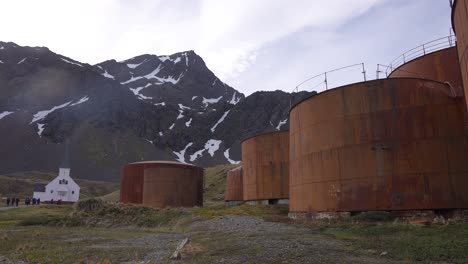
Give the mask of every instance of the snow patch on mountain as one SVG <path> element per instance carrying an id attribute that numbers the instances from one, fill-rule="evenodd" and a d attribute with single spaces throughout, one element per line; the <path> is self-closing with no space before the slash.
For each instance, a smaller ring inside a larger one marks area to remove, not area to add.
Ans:
<path id="1" fill-rule="evenodd" d="M 153 84 L 149 83 L 144 86 L 139 87 L 135 88 L 129 88 L 134 94 L 135 95 L 140 98 L 145 99 L 152 99 L 152 97 L 147 97 L 142 94 L 139 93 L 142 89 L 146 88 L 152 85 Z"/>
<path id="2" fill-rule="evenodd" d="M 231 164 L 238 164 L 241 162 L 239 161 L 235 161 L 231 159 L 230 160 L 230 156 L 229 154 L 230 148 L 229 148 L 225 150 L 224 155 L 227 161 Z"/>
<path id="3" fill-rule="evenodd" d="M 175 124 L 174 122 L 169 128 L 169 130 L 172 130 L 174 128 Z"/>
<path id="4" fill-rule="evenodd" d="M 189 60 L 187 54 L 188 53 L 184 53 L 186 65 L 188 68 L 189 64 Z"/>
<path id="5" fill-rule="evenodd" d="M 236 93 L 235 91 L 230 101 L 229 102 L 230 104 L 235 105 L 240 102 L 241 98 L 242 97 L 240 97 L 236 99 Z"/>
<path id="6" fill-rule="evenodd" d="M 0 50 L 3 50 L 5 48 L 2 46 L 0 46 Z"/>
<path id="7" fill-rule="evenodd" d="M 167 60 L 170 60 L 170 57 L 165 55 L 163 56 L 158 56 L 159 59 L 163 62 Z"/>
<path id="8" fill-rule="evenodd" d="M 192 96 L 192 100 L 191 98 L 192 101 L 198 97 L 199 96 Z"/>
<path id="9" fill-rule="evenodd" d="M 177 120 L 180 119 L 184 117 L 183 112 L 183 110 L 179 110 L 179 115 L 177 116 Z"/>
<path id="10" fill-rule="evenodd" d="M 173 153 L 179 158 L 175 159 L 179 161 L 179 162 L 186 163 L 185 160 L 185 153 L 188 148 L 194 144 L 191 142 L 187 144 L 184 149 L 180 150 L 179 152 L 173 151 Z"/>
<path id="11" fill-rule="evenodd" d="M 215 130 L 218 125 L 223 122 L 227 115 L 229 114 L 230 110 L 226 111 L 223 115 L 211 129 L 211 131 L 213 134 Z"/>
<path id="12" fill-rule="evenodd" d="M 5 111 L 1 113 L 0 114 L 0 120 L 9 115 L 15 112 Z"/>
<path id="13" fill-rule="evenodd" d="M 208 99 L 204 97 L 203 98 L 202 102 L 206 108 L 209 104 L 211 104 L 218 103 L 221 99 L 224 96 L 221 96 L 217 98 L 212 98 Z"/>
<path id="14" fill-rule="evenodd" d="M 37 123 L 38 131 L 39 132 L 37 132 L 40 137 L 42 137 L 42 132 L 43 132 L 45 128 L 44 129 L 45 124 Z"/>
<path id="15" fill-rule="evenodd" d="M 68 102 L 58 106 L 54 106 L 54 107 L 48 110 L 44 110 L 40 111 L 35 114 L 34 115 L 32 120 L 30 124 L 31 124 L 39 120 L 43 119 L 49 114 L 56 110 L 63 108 L 67 106 L 72 102 L 70 101 Z"/>
<path id="16" fill-rule="evenodd" d="M 192 108 L 182 105 L 184 104 L 178 104 L 178 105 L 181 110 L 185 110 L 185 109 L 189 110 Z"/>
<path id="17" fill-rule="evenodd" d="M 1 59 L 0 62 L 1 63 L 3 64 L 4 63 Z"/>
<path id="18" fill-rule="evenodd" d="M 190 120 L 185 123 L 186 127 L 190 127 L 191 121 L 192 123 L 192 118 L 190 118 Z"/>
<path id="19" fill-rule="evenodd" d="M 63 58 L 60 59 L 65 62 L 70 64 L 75 65 L 82 67 L 84 66 L 78 63 L 74 62 L 73 62 Z"/>
<path id="20" fill-rule="evenodd" d="M 89 97 L 88 96 L 84 96 L 84 97 L 79 100 L 79 101 L 72 104 L 69 106 L 74 106 L 85 102 L 89 100 Z"/>
<path id="21" fill-rule="evenodd" d="M 281 120 L 278 125 L 277 124 L 276 130 L 280 130 L 281 128 L 281 126 L 285 125 L 287 123 L 288 119 L 284 119 L 286 120 Z"/>
<path id="22" fill-rule="evenodd" d="M 213 81 L 212 86 L 214 86 L 215 85 L 218 79 L 217 78 Z"/>
<path id="23" fill-rule="evenodd" d="M 145 78 L 140 76 L 138 77 L 134 77 L 132 74 L 132 77 L 128 80 L 124 82 L 121 82 L 122 85 L 132 82 L 133 82 L 140 79 Z"/>
<path id="24" fill-rule="evenodd" d="M 180 59 L 182 58 L 178 57 L 174 60 L 174 64 L 176 64 L 182 60 Z"/>
<path id="25" fill-rule="evenodd" d="M 154 79 L 155 78 L 161 83 L 157 83 L 157 85 L 163 84 L 164 83 L 168 83 L 168 82 L 173 84 L 177 84 L 184 75 L 184 73 L 181 73 L 177 79 L 176 79 L 171 75 L 165 78 L 156 77 L 155 75 Z"/>
<path id="26" fill-rule="evenodd" d="M 134 69 L 140 65 L 146 62 L 147 60 L 146 58 L 143 62 L 135 64 L 126 64 L 128 68 Z"/>
<path id="27" fill-rule="evenodd" d="M 111 79 L 115 79 L 115 77 L 107 72 L 107 71 L 106 69 L 104 73 L 101 74 L 105 77 Z"/>
<path id="28" fill-rule="evenodd" d="M 162 136 L 160 137 L 164 136 L 163 132 L 160 131 L 158 134 L 160 135 L 158 136 Z"/>
<path id="29" fill-rule="evenodd" d="M 27 58 L 26 57 L 24 58 L 20 61 L 16 64 L 20 64 L 24 62 Z"/>
<path id="30" fill-rule="evenodd" d="M 162 103 L 156 103 L 153 105 L 157 106 L 162 105 L 160 106 L 165 106 L 166 105 L 165 102 L 160 102 Z"/>
<path id="31" fill-rule="evenodd" d="M 205 144 L 203 149 L 197 151 L 191 155 L 190 156 L 190 161 L 194 161 L 200 157 L 202 157 L 204 152 L 207 151 L 213 157 L 215 152 L 219 149 L 219 147 L 222 142 L 221 140 L 211 139 L 210 138 Z"/>

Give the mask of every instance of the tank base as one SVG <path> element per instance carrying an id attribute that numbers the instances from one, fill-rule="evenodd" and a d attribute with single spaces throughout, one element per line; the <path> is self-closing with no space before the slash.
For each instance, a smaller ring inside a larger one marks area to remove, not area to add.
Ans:
<path id="1" fill-rule="evenodd" d="M 292 219 L 303 220 L 335 219 L 345 219 L 365 213 L 373 214 L 372 213 L 388 214 L 389 218 L 398 221 L 410 223 L 444 223 L 448 221 L 468 221 L 468 209 L 436 209 L 434 210 L 413 210 L 391 211 L 370 211 L 348 212 L 289 212 L 288 217 Z"/>
<path id="2" fill-rule="evenodd" d="M 228 206 L 235 206 L 240 205 L 244 203 L 244 201 L 225 201 L 225 205 Z"/>
<path id="3" fill-rule="evenodd" d="M 289 199 L 266 199 L 264 200 L 255 200 L 245 201 L 246 204 L 251 205 L 266 205 L 283 204 L 289 204 Z"/>

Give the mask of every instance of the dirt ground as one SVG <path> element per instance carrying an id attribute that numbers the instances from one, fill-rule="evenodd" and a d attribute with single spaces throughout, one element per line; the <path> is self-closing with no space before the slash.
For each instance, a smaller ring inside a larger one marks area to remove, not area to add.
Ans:
<path id="1" fill-rule="evenodd" d="M 155 229 L 96 228 L 68 227 L 47 227 L 27 226 L 23 227 L 7 226 L 0 227 L 1 234 L 0 241 L 1 252 L 0 263 L 189 263 L 350 263 L 387 263 L 389 260 L 376 254 L 350 250 L 345 243 L 315 231 L 311 228 L 297 227 L 289 224 L 268 222 L 259 217 L 253 216 L 246 216 L 226 215 L 207 220 L 197 221 L 190 224 L 181 232 L 168 232 Z M 180 242 L 188 236 L 190 242 L 183 248 L 180 260 L 170 260 L 169 257 Z"/>

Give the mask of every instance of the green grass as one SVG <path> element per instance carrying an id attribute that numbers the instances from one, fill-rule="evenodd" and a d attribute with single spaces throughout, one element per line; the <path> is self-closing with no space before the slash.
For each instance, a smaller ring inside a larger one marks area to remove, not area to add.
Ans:
<path id="1" fill-rule="evenodd" d="M 73 206 L 69 205 L 42 205 L 38 206 L 32 206 L 8 210 L 4 211 L 0 211 L 0 225 L 16 224 L 21 225 L 43 225 L 55 223 L 63 219 L 73 211 Z"/>
<path id="2" fill-rule="evenodd" d="M 204 197 L 204 205 L 207 206 L 215 205 L 219 205 L 224 203 L 224 195 L 226 183 L 226 177 L 228 171 L 239 166 L 240 165 L 218 165 L 218 166 L 207 168 L 205 170 L 204 178 L 205 182 Z"/>
<path id="3" fill-rule="evenodd" d="M 47 227 L 41 226 L 22 229 L 1 228 L 0 245 L 0 255 L 8 256 L 12 261 L 24 260 L 30 263 L 96 263 L 104 261 L 109 261 L 112 263 L 118 263 L 123 260 L 135 259 L 148 253 L 151 249 L 150 245 L 134 245 L 130 244 L 123 247 L 118 247 L 106 246 L 110 243 L 116 243 L 122 239 L 136 238 L 141 237 L 147 234 L 146 230 L 131 229 L 75 228 Z"/>
<path id="4" fill-rule="evenodd" d="M 260 216 L 264 217 L 273 216 L 287 216 L 288 212 L 288 205 L 248 205 L 244 204 L 237 206 L 228 206 L 220 205 L 198 208 L 189 209 L 195 214 L 197 214 L 206 217 L 212 217 L 228 215 L 237 215 Z"/>
<path id="5" fill-rule="evenodd" d="M 464 223 L 445 225 L 422 226 L 414 225 L 390 223 L 361 223 L 359 224 L 343 224 L 332 227 L 327 227 L 323 229 L 324 234 L 332 234 L 335 238 L 349 242 L 352 249 L 357 250 L 370 250 L 378 253 L 383 252 L 388 252 L 388 256 L 394 259 L 406 261 L 446 261 L 458 263 L 468 263 L 468 224 Z"/>

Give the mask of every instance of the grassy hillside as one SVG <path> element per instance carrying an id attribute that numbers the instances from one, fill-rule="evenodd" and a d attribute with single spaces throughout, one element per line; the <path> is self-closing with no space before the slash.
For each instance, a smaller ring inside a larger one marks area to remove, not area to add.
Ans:
<path id="1" fill-rule="evenodd" d="M 204 198 L 204 205 L 207 206 L 211 205 L 222 204 L 224 200 L 224 195 L 226 183 L 226 177 L 228 171 L 241 165 L 218 165 L 218 166 L 207 168 L 205 170 L 205 175 Z"/>
<path id="2" fill-rule="evenodd" d="M 35 183 L 47 183 L 57 176 L 55 174 L 33 171 L 4 175 L 0 175 L 0 197 L 13 196 L 18 196 L 22 198 L 29 197 L 33 195 L 33 187 Z M 207 168 L 205 170 L 204 203 L 206 205 L 218 205 L 223 204 L 227 172 L 240 165 L 218 165 L 218 166 Z M 80 198 L 84 199 L 92 197 L 99 197 L 104 200 L 107 201 L 115 202 L 119 200 L 119 184 L 112 182 L 95 181 L 78 179 L 74 179 L 81 188 Z"/>
<path id="3" fill-rule="evenodd" d="M 33 187 L 35 183 L 42 183 L 46 184 L 57 176 L 54 174 L 38 172 L 32 171 L 34 172 L 26 172 L 4 175 L 0 175 L 0 197 L 13 196 L 19 196 L 22 200 L 26 197 L 31 197 L 33 193 Z M 118 189 L 118 184 L 112 182 L 94 181 L 88 180 L 74 179 L 80 187 L 80 198 L 83 199 L 91 197 L 99 197 L 110 193 Z"/>

